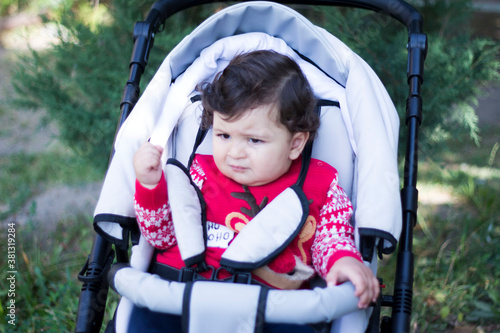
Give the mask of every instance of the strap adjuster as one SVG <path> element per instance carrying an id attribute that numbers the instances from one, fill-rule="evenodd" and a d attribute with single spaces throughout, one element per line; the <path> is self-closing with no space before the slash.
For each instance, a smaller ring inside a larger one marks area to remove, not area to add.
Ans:
<path id="1" fill-rule="evenodd" d="M 179 275 L 178 282 L 187 282 L 194 281 L 195 279 L 196 272 L 196 268 L 190 267 L 182 267 L 179 272 Z"/>

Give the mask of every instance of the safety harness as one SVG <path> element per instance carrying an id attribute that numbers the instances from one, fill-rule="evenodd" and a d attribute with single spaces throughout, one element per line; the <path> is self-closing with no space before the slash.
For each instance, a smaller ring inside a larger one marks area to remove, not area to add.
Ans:
<path id="1" fill-rule="evenodd" d="M 176 236 L 180 253 L 185 265 L 181 270 L 177 269 L 153 260 L 148 271 L 170 281 L 187 282 L 208 280 L 252 284 L 261 284 L 252 278 L 251 271 L 267 264 L 276 258 L 295 238 L 299 233 L 304 225 L 309 214 L 309 203 L 302 189 L 307 174 L 312 152 L 312 141 L 307 144 L 302 154 L 302 163 L 299 175 L 295 184 L 287 188 L 258 213 L 241 231 L 228 246 L 221 258 L 220 267 L 216 269 L 205 262 L 205 253 L 207 245 L 207 232 L 206 203 L 200 190 L 190 177 L 189 170 L 199 147 L 207 135 L 208 130 L 200 126 L 187 167 L 174 158 L 168 159 L 165 171 L 168 184 L 168 194 Z M 319 100 L 314 111 L 320 116 L 322 106 L 339 106 L 338 102 Z M 222 269 L 231 274 L 230 278 L 219 278 Z M 203 277 L 200 272 L 212 271 L 209 278 Z M 192 103 L 200 101 L 200 97 L 196 96 L 191 99 Z"/>

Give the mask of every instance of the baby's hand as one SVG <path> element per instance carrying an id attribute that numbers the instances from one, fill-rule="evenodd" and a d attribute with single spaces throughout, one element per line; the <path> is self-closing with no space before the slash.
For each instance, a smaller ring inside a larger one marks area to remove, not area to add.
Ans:
<path id="1" fill-rule="evenodd" d="M 332 267 L 326 277 L 326 279 L 328 286 L 334 286 L 343 282 L 350 281 L 355 286 L 355 296 L 359 298 L 358 307 L 362 309 L 367 308 L 371 302 L 376 302 L 379 292 L 379 281 L 368 267 L 358 260 L 352 257 L 344 257 L 337 260 Z"/>
<path id="2" fill-rule="evenodd" d="M 136 175 L 137 180 L 146 188 L 153 189 L 159 182 L 161 178 L 162 172 L 161 162 L 161 158 L 163 151 L 163 147 L 154 145 L 148 142 L 146 142 L 141 146 L 135 154 L 133 159 L 133 163 Z"/>

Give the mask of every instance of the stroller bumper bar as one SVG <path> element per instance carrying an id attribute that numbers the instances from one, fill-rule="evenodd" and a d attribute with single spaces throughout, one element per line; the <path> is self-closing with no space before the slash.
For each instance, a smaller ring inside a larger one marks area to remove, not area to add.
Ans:
<path id="1" fill-rule="evenodd" d="M 208 313 L 212 316 L 216 313 L 222 313 L 226 322 L 228 318 L 241 317 L 242 312 L 238 312 L 233 316 L 227 314 L 233 311 L 241 311 L 240 309 L 234 309 L 242 306 L 249 307 L 245 313 L 253 313 L 257 316 L 259 305 L 259 296 L 262 288 L 268 289 L 264 317 L 265 322 L 274 323 L 306 324 L 328 322 L 357 309 L 358 298 L 354 296 L 354 286 L 349 282 L 336 287 L 318 288 L 311 290 L 275 290 L 259 285 L 235 283 L 223 283 L 209 280 L 184 283 L 163 280 L 157 275 L 142 272 L 130 267 L 126 264 L 119 264 L 113 266 L 108 275 L 110 286 L 137 306 L 146 307 L 156 312 L 167 313 L 181 315 L 187 306 L 192 317 Z M 245 302 L 240 302 L 235 306 L 234 295 L 239 295 L 237 299 L 245 299 Z M 217 294 L 217 305 L 214 304 L 213 294 Z M 219 307 L 221 311 L 213 311 L 214 306 Z M 224 294 L 228 294 L 228 299 L 224 300 Z M 250 295 L 250 297 L 240 297 L 240 295 Z M 252 298 L 257 302 L 247 302 Z M 190 332 L 198 331 L 191 327 Z M 239 321 L 233 325 L 240 325 Z M 232 290 L 228 293 L 228 287 Z M 250 303 L 244 305 L 239 303 Z M 165 302 L 166 298 L 170 302 Z M 198 312 L 195 316 L 194 311 Z"/>

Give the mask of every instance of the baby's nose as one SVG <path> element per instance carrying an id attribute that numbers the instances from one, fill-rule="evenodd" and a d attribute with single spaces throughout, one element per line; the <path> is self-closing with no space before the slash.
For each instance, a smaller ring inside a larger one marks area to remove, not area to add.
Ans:
<path id="1" fill-rule="evenodd" d="M 229 150 L 229 156 L 236 159 L 239 158 L 244 158 L 246 155 L 246 150 L 244 144 L 245 143 L 238 142 L 234 142 Z"/>

